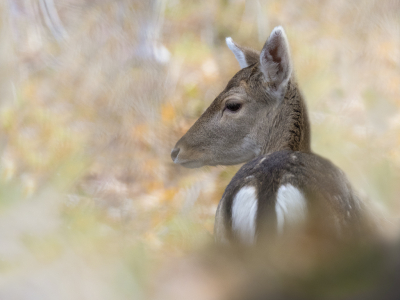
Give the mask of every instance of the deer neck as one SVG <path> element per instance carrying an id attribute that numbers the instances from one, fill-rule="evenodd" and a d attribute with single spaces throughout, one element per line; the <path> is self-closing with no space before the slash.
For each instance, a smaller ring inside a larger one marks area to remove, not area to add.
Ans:
<path id="1" fill-rule="evenodd" d="M 271 116 L 268 116 L 267 137 L 264 143 L 262 154 L 266 154 L 282 150 L 286 150 L 307 152 L 311 152 L 310 141 L 310 128 L 307 110 L 305 103 L 295 81 L 292 78 L 289 82 L 283 101 L 277 105 Z"/>

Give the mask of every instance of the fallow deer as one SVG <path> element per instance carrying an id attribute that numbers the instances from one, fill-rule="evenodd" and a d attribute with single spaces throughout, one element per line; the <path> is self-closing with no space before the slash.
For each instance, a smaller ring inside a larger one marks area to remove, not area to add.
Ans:
<path id="1" fill-rule="evenodd" d="M 228 185 L 217 209 L 214 231 L 217 242 L 236 241 L 242 244 L 251 244 L 261 240 L 268 231 L 278 236 L 291 229 L 303 228 L 311 218 L 313 223 L 339 236 L 360 227 L 363 219 L 363 205 L 353 191 L 344 173 L 328 160 L 312 152 L 310 146 L 310 127 L 306 106 L 293 74 L 292 65 L 286 34 L 282 26 L 274 28 L 260 53 L 254 50 L 237 45 L 230 37 L 226 38 L 226 43 L 240 64 L 241 69 L 229 82 L 226 87 L 182 138 L 177 143 L 171 153 L 172 161 L 190 169 L 208 165 L 232 165 L 245 163 Z"/>

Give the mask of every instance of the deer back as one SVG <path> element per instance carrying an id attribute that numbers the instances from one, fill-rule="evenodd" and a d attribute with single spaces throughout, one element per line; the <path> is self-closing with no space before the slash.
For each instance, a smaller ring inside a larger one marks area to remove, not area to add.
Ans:
<path id="1" fill-rule="evenodd" d="M 217 241 L 224 242 L 230 241 L 253 245 L 256 241 L 278 236 L 288 231 L 318 231 L 321 236 L 329 236 L 337 238 L 357 234 L 362 231 L 363 218 L 362 213 L 363 209 L 362 204 L 353 191 L 344 173 L 329 161 L 315 154 L 296 151 L 284 150 L 255 158 L 242 167 L 233 178 L 226 189 L 217 209 L 215 228 L 215 234 Z"/>

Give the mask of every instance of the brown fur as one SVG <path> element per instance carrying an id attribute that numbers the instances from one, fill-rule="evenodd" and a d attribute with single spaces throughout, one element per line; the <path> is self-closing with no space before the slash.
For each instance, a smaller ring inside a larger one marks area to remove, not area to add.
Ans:
<path id="1" fill-rule="evenodd" d="M 229 81 L 228 85 L 190 129 L 178 142 L 175 147 L 181 149 L 179 156 L 184 160 L 196 161 L 195 166 L 220 164 L 227 165 L 245 162 L 259 155 L 285 149 L 296 151 L 310 152 L 310 130 L 306 107 L 301 94 L 293 77 L 289 81 L 283 101 L 277 101 L 272 94 L 268 93 L 269 89 L 268 82 L 264 82 L 262 73 L 259 68 L 258 62 L 240 71 Z M 234 96 L 249 106 L 249 110 L 252 117 L 233 122 L 223 120 L 222 112 L 226 101 Z M 249 129 L 254 135 L 252 141 L 257 148 L 257 152 L 250 153 L 242 159 L 232 159 L 232 161 L 226 161 L 230 154 L 228 150 L 237 147 L 249 133 Z M 190 162 L 182 164 L 191 167 Z"/>
<path id="2" fill-rule="evenodd" d="M 329 234 L 340 236 L 351 232 L 360 235 L 361 228 L 365 228 L 364 205 L 354 193 L 344 173 L 326 159 L 312 153 L 310 146 L 310 129 L 306 106 L 293 75 L 286 37 L 282 28 L 275 28 L 260 54 L 253 50 L 236 45 L 232 47 L 232 39 L 227 40 L 228 45 L 241 60 L 242 69 L 229 81 L 226 87 L 190 129 L 177 143 L 171 155 L 174 161 L 188 167 L 199 167 L 203 165 L 228 165 L 247 162 L 234 177 L 228 186 L 220 202 L 216 215 L 215 232 L 217 240 L 235 240 L 235 232 L 232 232 L 232 203 L 237 192 L 245 186 L 250 185 L 256 187 L 257 193 L 256 235 L 265 237 L 267 232 L 276 230 L 276 220 L 275 209 L 277 192 L 282 185 L 289 184 L 302 193 L 306 200 L 312 230 L 320 231 L 322 236 Z M 230 102 L 240 104 L 240 108 L 234 111 L 228 108 Z M 245 63 L 241 58 L 245 55 Z"/>

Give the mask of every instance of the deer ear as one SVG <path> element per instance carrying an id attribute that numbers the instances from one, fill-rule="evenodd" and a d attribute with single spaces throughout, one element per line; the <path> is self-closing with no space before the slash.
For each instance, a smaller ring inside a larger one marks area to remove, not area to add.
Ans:
<path id="1" fill-rule="evenodd" d="M 264 75 L 266 80 L 271 83 L 273 89 L 279 92 L 285 87 L 290 78 L 292 71 L 291 61 L 289 48 L 287 38 L 284 29 L 280 26 L 274 28 L 270 36 L 266 42 L 261 52 L 260 57 L 260 68 Z"/>
<path id="2" fill-rule="evenodd" d="M 227 45 L 229 48 L 234 54 L 239 63 L 239 64 L 242 69 L 247 67 L 259 61 L 259 54 L 255 50 L 240 46 L 235 43 L 234 42 L 231 37 L 227 37 L 226 40 Z"/>

